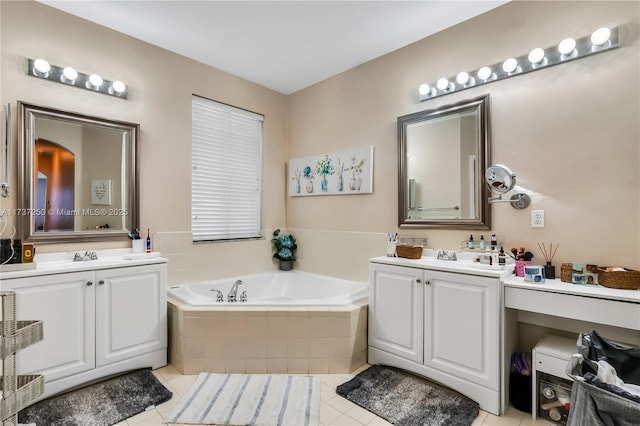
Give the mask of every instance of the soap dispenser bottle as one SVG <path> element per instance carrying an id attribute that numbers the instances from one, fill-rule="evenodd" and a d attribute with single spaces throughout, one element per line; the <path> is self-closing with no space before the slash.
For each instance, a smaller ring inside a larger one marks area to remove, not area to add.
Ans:
<path id="1" fill-rule="evenodd" d="M 470 235 L 468 243 L 468 248 L 472 250 L 475 249 L 475 244 L 474 240 L 473 235 Z"/>
<path id="2" fill-rule="evenodd" d="M 146 254 L 151 253 L 151 243 L 150 230 L 148 227 L 148 231 L 146 241 Z"/>

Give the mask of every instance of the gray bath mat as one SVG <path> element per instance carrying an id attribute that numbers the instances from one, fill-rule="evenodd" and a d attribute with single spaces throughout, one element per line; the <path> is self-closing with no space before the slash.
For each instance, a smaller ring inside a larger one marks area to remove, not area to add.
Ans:
<path id="1" fill-rule="evenodd" d="M 172 397 L 172 393 L 158 381 L 149 369 L 138 370 L 40 401 L 20 411 L 18 417 L 19 423 L 34 423 L 38 425 L 57 426 L 110 426 L 144 411 L 149 407 L 155 406 L 167 401 Z"/>
<path id="2" fill-rule="evenodd" d="M 452 390 L 443 387 L 427 380 L 394 368 L 383 366 L 373 366 L 357 375 L 351 380 L 338 386 L 336 390 L 338 394 L 395 425 L 402 426 L 471 425 L 479 412 L 479 405 L 473 401 Z"/>

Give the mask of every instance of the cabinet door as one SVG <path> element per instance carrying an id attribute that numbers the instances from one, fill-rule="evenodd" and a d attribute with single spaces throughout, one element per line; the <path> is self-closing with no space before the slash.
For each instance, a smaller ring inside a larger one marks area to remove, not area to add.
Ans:
<path id="1" fill-rule="evenodd" d="M 95 365 L 94 322 L 95 315 L 94 304 L 95 292 L 94 273 L 92 271 L 40 276 L 27 278 L 3 280 L 1 289 L 16 291 L 16 312 L 19 320 L 43 320 L 43 340 L 18 352 L 18 374 L 43 374 L 48 382 L 93 369 Z"/>
<path id="2" fill-rule="evenodd" d="M 129 267 L 96 271 L 96 359 L 97 365 L 101 366 L 168 347 L 167 346 L 166 293 L 166 264 L 135 267 Z"/>
<path id="3" fill-rule="evenodd" d="M 499 358 L 498 354 L 499 310 L 499 294 L 500 284 L 499 279 L 433 271 L 426 271 L 425 278 L 428 283 L 425 287 L 425 365 L 495 390 L 498 384 Z"/>
<path id="4" fill-rule="evenodd" d="M 370 264 L 369 330 L 369 345 L 373 347 L 422 363 L 423 357 L 423 315 L 422 311 L 424 287 L 423 280 L 423 271 L 419 269 L 376 264 Z"/>

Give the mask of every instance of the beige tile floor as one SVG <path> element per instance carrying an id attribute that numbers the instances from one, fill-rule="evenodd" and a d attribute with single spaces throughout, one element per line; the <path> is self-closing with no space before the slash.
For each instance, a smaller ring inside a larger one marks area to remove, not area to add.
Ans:
<path id="1" fill-rule="evenodd" d="M 351 374 L 327 374 L 315 375 L 321 378 L 320 426 L 376 426 L 391 425 L 387 421 L 365 410 L 336 394 L 335 387 L 351 379 L 358 371 Z M 154 371 L 155 376 L 174 394 L 171 400 L 152 409 L 117 424 L 116 426 L 123 426 L 144 425 L 159 426 L 164 425 L 164 419 L 168 417 L 174 407 L 188 391 L 196 379 L 198 375 L 182 375 L 173 366 L 169 365 Z M 497 416 L 481 411 L 472 426 L 509 426 L 552 425 L 552 423 L 539 420 L 534 422 L 530 415 L 510 407 L 505 415 Z M 365 365 L 362 369 L 369 367 Z"/>

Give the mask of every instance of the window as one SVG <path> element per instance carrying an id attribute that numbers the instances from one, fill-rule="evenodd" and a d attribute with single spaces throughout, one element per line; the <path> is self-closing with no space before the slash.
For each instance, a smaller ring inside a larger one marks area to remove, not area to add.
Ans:
<path id="1" fill-rule="evenodd" d="M 263 116 L 247 111 L 196 96 L 192 96 L 192 241 L 211 241 L 235 239 L 257 238 L 261 237 L 262 170 Z"/>

